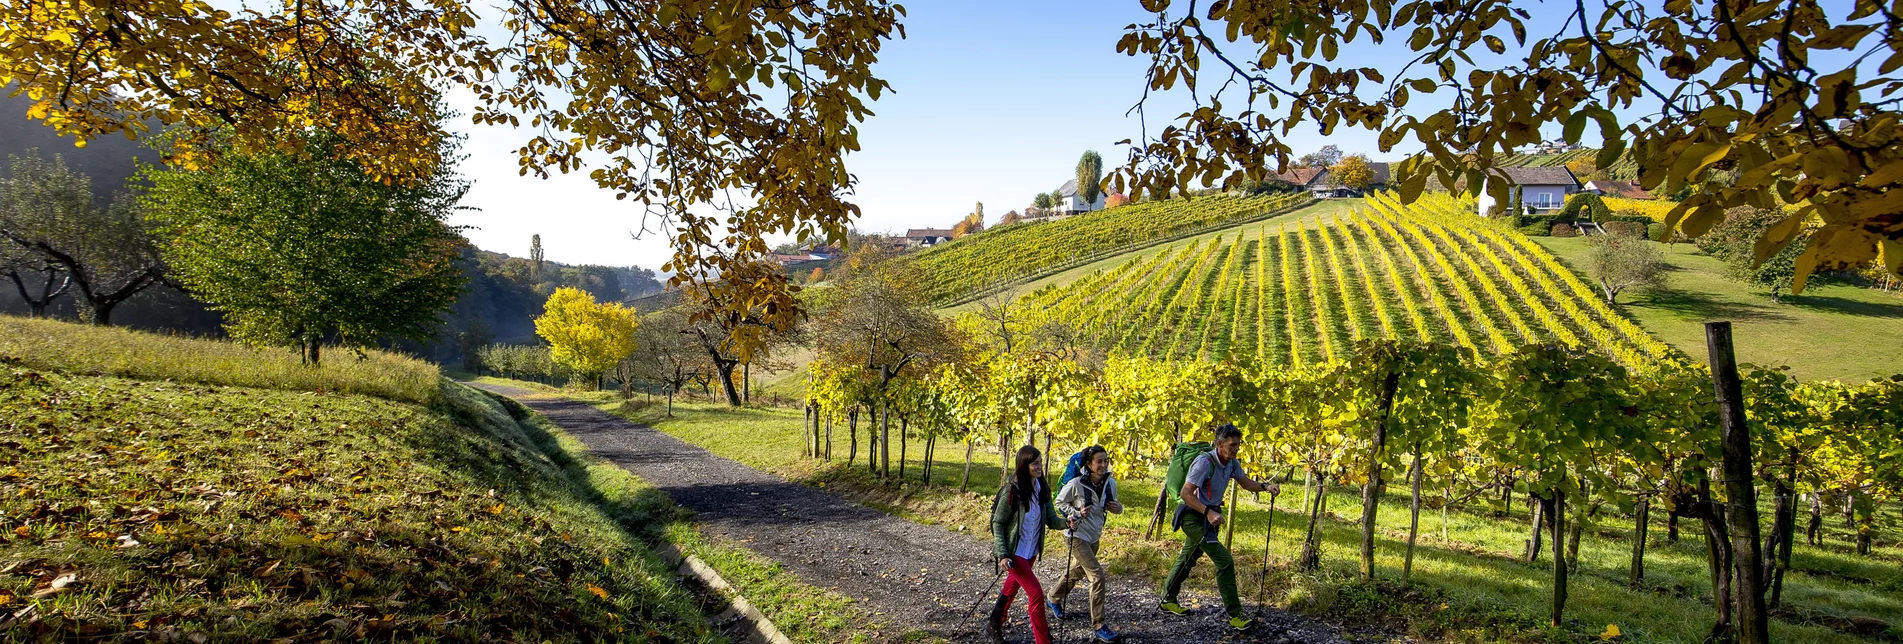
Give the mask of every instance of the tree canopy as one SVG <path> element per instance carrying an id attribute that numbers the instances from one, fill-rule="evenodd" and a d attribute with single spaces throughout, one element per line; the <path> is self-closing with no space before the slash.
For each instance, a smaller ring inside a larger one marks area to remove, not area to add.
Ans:
<path id="1" fill-rule="evenodd" d="M 1722 221 L 1726 208 L 1796 206 L 1784 220 L 1766 231 L 1752 252 L 1755 259 L 1770 257 L 1812 227 L 1796 264 L 1796 290 L 1812 270 L 1870 262 L 1882 246 L 1889 271 L 1903 270 L 1903 128 L 1898 128 L 1903 86 L 1890 76 L 1903 64 L 1903 22 L 1889 3 L 1867 0 L 1829 10 L 1824 4 L 1752 2 L 1590 3 L 1568 4 L 1558 28 L 1547 34 L 1529 34 L 1530 11 L 1506 0 L 1454 4 L 1421 0 L 1363 3 L 1289 2 L 1144 3 L 1155 19 L 1130 26 L 1117 50 L 1149 61 L 1146 99 L 1177 90 L 1195 95 L 1196 106 L 1140 141 L 1112 180 L 1113 187 L 1192 189 L 1194 182 L 1232 187 L 1287 167 L 1291 152 L 1284 135 L 1298 126 L 1313 125 L 1326 135 L 1344 126 L 1377 132 L 1384 153 L 1410 138 L 1425 150 L 1394 166 L 1393 183 L 1407 202 L 1417 198 L 1433 177 L 1442 185 L 1495 190 L 1494 200 L 1507 203 L 1507 181 L 1483 181 L 1513 149 L 1543 141 L 1556 127 L 1564 140 L 1577 143 L 1593 125 L 1603 143 L 1594 165 L 1607 168 L 1632 149 L 1641 187 L 1656 194 L 1688 193 L 1666 222 L 1695 238 Z"/>
<path id="2" fill-rule="evenodd" d="M 43 159 L 34 151 L 25 157 L 10 157 L 10 175 L 0 181 L 0 244 L 10 245 L 12 258 L 4 269 L 31 306 L 41 313 L 62 288 L 75 294 L 81 319 L 98 324 L 109 324 L 113 308 L 140 292 L 169 278 L 139 204 L 122 193 L 103 208 L 95 204 L 89 177 L 71 170 L 60 156 Z M 30 295 L 18 272 L 22 269 L 38 272 L 47 280 L 39 295 Z M 54 286 L 55 273 L 71 286 Z"/>
<path id="3" fill-rule="evenodd" d="M 1101 183 L 1103 176 L 1103 162 L 1101 156 L 1095 150 L 1087 150 L 1081 156 L 1076 168 L 1076 190 L 1078 195 L 1082 200 L 1087 208 L 1094 203 L 1101 193 Z"/>
<path id="4" fill-rule="evenodd" d="M 153 185 L 143 198 L 159 228 L 164 254 L 177 278 L 195 297 L 225 314 L 226 328 L 236 338 L 255 343 L 299 346 L 308 361 L 319 362 L 321 345 L 335 336 L 349 343 L 369 343 L 390 336 L 426 341 L 466 284 L 458 263 L 464 241 L 444 220 L 468 186 L 444 166 L 442 172 L 416 184 L 381 182 L 339 148 L 350 144 L 341 137 L 319 134 L 304 139 L 304 154 L 270 151 L 255 154 L 227 151 L 199 168 L 149 169 L 146 175 Z M 441 155 L 454 148 L 447 142 L 438 142 Z"/>
<path id="5" fill-rule="evenodd" d="M 1364 190 L 1372 185 L 1374 178 L 1373 169 L 1366 155 L 1357 154 L 1344 157 L 1338 162 L 1328 168 L 1330 180 L 1336 185 L 1359 191 Z"/>
<path id="6" fill-rule="evenodd" d="M 639 317 L 633 310 L 616 303 L 598 303 L 591 295 L 578 289 L 563 287 L 553 293 L 544 306 L 544 314 L 535 321 L 537 334 L 549 342 L 553 361 L 592 379 L 597 379 L 636 351 Z"/>

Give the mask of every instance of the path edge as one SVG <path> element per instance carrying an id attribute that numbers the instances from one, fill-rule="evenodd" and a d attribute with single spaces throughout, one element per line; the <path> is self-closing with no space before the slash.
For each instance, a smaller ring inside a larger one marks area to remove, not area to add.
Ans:
<path id="1" fill-rule="evenodd" d="M 693 555 L 683 553 L 675 543 L 664 543 L 653 551 L 667 566 L 677 569 L 678 574 L 695 577 L 703 584 L 727 596 L 731 604 L 730 610 L 745 620 L 756 641 L 762 641 L 771 644 L 792 644 L 791 640 L 784 635 L 771 620 L 758 610 L 711 566 Z"/>

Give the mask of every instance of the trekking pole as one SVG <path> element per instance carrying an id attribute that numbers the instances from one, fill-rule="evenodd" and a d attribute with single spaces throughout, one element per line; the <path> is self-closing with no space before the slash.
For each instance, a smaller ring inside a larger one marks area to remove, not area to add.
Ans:
<path id="1" fill-rule="evenodd" d="M 992 594 L 992 589 L 997 587 L 1004 575 L 1004 572 L 999 572 L 988 586 L 986 591 L 979 596 L 978 600 L 968 612 L 968 615 L 975 615 L 979 607 L 983 605 L 984 600 Z"/>
<path id="2" fill-rule="evenodd" d="M 1258 585 L 1258 607 L 1257 612 L 1258 616 L 1264 613 L 1264 608 L 1266 593 L 1266 578 L 1268 571 L 1268 550 L 1273 530 L 1273 523 L 1275 511 L 1275 502 L 1280 490 L 1280 483 L 1289 479 L 1294 471 L 1292 466 L 1282 479 L 1276 483 L 1277 487 L 1271 494 L 1267 526 L 1266 525 L 1262 570 Z"/>

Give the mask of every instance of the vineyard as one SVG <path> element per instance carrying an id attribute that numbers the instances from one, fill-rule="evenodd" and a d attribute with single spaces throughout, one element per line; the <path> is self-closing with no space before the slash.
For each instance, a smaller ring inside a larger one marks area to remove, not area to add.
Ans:
<path id="1" fill-rule="evenodd" d="M 910 260 L 929 277 L 930 300 L 941 307 L 964 302 L 1002 286 L 1031 279 L 1099 259 L 1216 228 L 1243 223 L 1294 210 L 1310 203 L 1312 196 L 1304 193 L 1240 197 L 1222 196 L 1144 202 L 1076 216 L 1052 222 L 1035 222 L 1003 226 L 921 251 Z"/>
<path id="2" fill-rule="evenodd" d="M 1027 307 L 1045 320 L 1072 324 L 1101 347 L 1162 359 L 1238 360 L 1277 366 L 1298 366 L 1336 359 L 1357 340 L 1380 338 L 1442 343 L 1493 356 L 1522 344 L 1555 343 L 1597 351 L 1631 367 L 1671 358 L 1673 352 L 1609 306 L 1545 250 L 1518 233 L 1498 229 L 1468 214 L 1472 210 L 1447 194 L 1429 194 L 1412 206 L 1403 206 L 1390 195 L 1370 196 L 1352 215 L 1313 227 L 1282 228 L 1272 234 L 1238 235 L 1130 261 L 1062 286 L 1047 287 L 1026 296 Z"/>
<path id="3" fill-rule="evenodd" d="M 1495 163 L 1496 167 L 1551 167 L 1562 166 L 1576 160 L 1593 160 L 1598 153 L 1596 148 L 1582 148 L 1565 152 L 1546 154 L 1530 154 L 1512 153 L 1496 158 Z M 1637 165 L 1629 150 L 1610 166 L 1602 168 L 1610 179 L 1621 181 L 1637 181 Z"/>

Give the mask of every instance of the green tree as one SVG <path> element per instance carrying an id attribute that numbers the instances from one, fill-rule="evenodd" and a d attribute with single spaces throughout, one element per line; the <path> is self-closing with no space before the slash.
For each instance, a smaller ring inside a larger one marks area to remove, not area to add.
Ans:
<path id="1" fill-rule="evenodd" d="M 134 200 L 115 199 L 108 208 L 94 205 L 90 179 L 69 169 L 57 154 L 50 161 L 31 155 L 11 158 L 10 175 L 0 182 L 0 237 L 15 246 L 8 274 L 37 313 L 43 314 L 45 306 L 63 287 L 53 287 L 55 272 L 71 282 L 82 320 L 102 325 L 109 324 L 113 308 L 140 292 L 167 280 L 165 266 L 152 239 L 151 228 Z M 29 296 L 18 274 L 22 268 L 45 275 L 47 287 L 37 296 Z"/>
<path id="2" fill-rule="evenodd" d="M 1047 193 L 1039 193 L 1034 199 L 1032 204 L 1034 208 L 1042 210 L 1052 208 L 1055 204 L 1055 200 L 1051 194 Z"/>
<path id="3" fill-rule="evenodd" d="M 1608 303 L 1616 303 L 1617 294 L 1630 288 L 1651 289 L 1662 285 L 1666 266 L 1663 255 L 1653 243 L 1638 237 L 1619 234 L 1603 234 L 1590 237 L 1588 243 L 1591 249 L 1587 262 L 1587 272 L 1600 287 Z"/>
<path id="4" fill-rule="evenodd" d="M 1295 166 L 1299 167 L 1320 169 L 1329 168 L 1339 163 L 1344 157 L 1339 147 L 1331 144 L 1324 146 L 1315 152 L 1305 154 L 1296 161 Z"/>
<path id="5" fill-rule="evenodd" d="M 533 281 L 539 281 L 543 267 L 544 253 L 541 239 L 539 234 L 533 234 L 529 255 L 530 265 L 530 279 Z"/>
<path id="6" fill-rule="evenodd" d="M 463 239 L 444 221 L 468 185 L 446 170 L 419 184 L 385 183 L 340 153 L 347 140 L 321 133 L 306 140 L 306 154 L 228 152 L 201 170 L 147 168 L 145 175 L 153 184 L 144 197 L 163 236 L 164 252 L 179 279 L 197 298 L 225 314 L 227 329 L 235 338 L 252 343 L 297 346 L 308 363 L 320 362 L 322 344 L 332 336 L 346 343 L 369 343 L 388 335 L 427 341 L 442 312 L 461 294 L 465 280 L 457 264 Z"/>
<path id="7" fill-rule="evenodd" d="M 1100 154 L 1093 150 L 1087 150 L 1081 157 L 1076 168 L 1076 190 L 1086 209 L 1091 207 L 1102 193 L 1101 188 L 1103 173 L 1103 163 Z"/>

